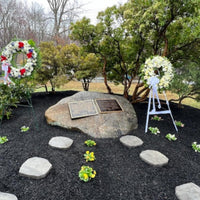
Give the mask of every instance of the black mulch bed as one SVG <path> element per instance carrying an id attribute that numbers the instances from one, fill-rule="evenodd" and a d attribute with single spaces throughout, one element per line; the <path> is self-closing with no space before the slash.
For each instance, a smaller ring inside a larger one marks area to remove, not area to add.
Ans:
<path id="1" fill-rule="evenodd" d="M 156 126 L 160 129 L 161 134 L 157 136 L 144 132 L 146 117 L 147 103 L 141 103 L 134 105 L 138 118 L 139 128 L 129 134 L 140 137 L 145 142 L 142 146 L 130 149 L 124 146 L 119 142 L 119 138 L 115 139 L 95 139 L 97 146 L 88 148 L 84 145 L 84 141 L 91 138 L 85 134 L 56 127 L 53 127 L 47 124 L 44 115 L 46 109 L 60 100 L 75 93 L 71 91 L 66 92 L 59 92 L 55 94 L 35 94 L 33 97 L 33 102 L 38 129 L 32 119 L 31 115 L 30 108 L 19 107 L 13 111 L 13 115 L 10 120 L 4 120 L 0 128 L 0 136 L 7 136 L 10 141 L 0 146 L 0 192 L 8 192 L 16 195 L 19 200 L 167 200 L 173 200 L 177 199 L 175 195 L 175 187 L 184 183 L 193 182 L 200 186 L 200 154 L 194 152 L 190 144 L 195 141 L 200 144 L 200 110 L 185 106 L 184 108 L 178 109 L 176 104 L 170 104 L 174 118 L 181 121 L 185 124 L 185 128 L 179 128 L 179 132 L 176 134 L 179 139 L 175 142 L 170 142 L 164 137 L 168 133 L 175 133 L 170 117 L 167 115 L 163 115 L 164 121 L 157 122 L 150 120 L 150 126 Z M 47 159 L 52 163 L 53 167 L 48 176 L 40 180 L 36 180 L 20 176 L 18 172 L 20 167 L 25 160 L 35 156 L 43 157 Z M 149 149 L 158 150 L 169 158 L 169 164 L 160 168 L 153 167 L 142 161 L 139 157 L 140 152 Z M 59 150 L 51 148 L 48 144 L 49 140 L 55 136 L 67 136 L 74 140 L 72 147 L 67 150 Z M 79 180 L 78 173 L 82 165 L 86 164 L 94 168 L 97 172 L 97 176 L 89 182 L 85 183 Z M 86 150 L 94 151 L 96 158 L 96 162 L 85 163 L 83 156 Z M 23 133 L 19 132 L 22 125 L 30 126 L 30 131 Z"/>

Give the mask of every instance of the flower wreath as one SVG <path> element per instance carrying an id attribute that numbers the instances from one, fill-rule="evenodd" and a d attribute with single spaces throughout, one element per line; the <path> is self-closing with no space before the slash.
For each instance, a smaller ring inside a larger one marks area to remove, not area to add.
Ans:
<path id="1" fill-rule="evenodd" d="M 165 57 L 158 56 L 154 56 L 149 58 L 148 58 L 143 66 L 142 71 L 142 78 L 145 84 L 150 85 L 150 78 L 156 76 L 158 79 L 159 77 L 158 89 L 160 90 L 167 89 L 169 86 L 171 79 L 172 81 L 173 75 L 173 69 L 172 65 L 169 60 Z"/>
<path id="2" fill-rule="evenodd" d="M 37 64 L 37 55 L 38 55 L 33 46 L 33 45 L 30 44 L 33 43 L 28 41 L 24 40 L 26 41 L 12 41 L 6 46 L 2 52 L 1 56 L 1 60 L 2 64 L 7 64 L 9 65 L 8 70 L 9 76 L 15 78 L 22 78 L 28 76 L 30 76 L 35 66 L 36 68 Z M 17 54 L 15 53 L 25 53 L 27 57 L 27 63 L 21 68 L 16 68 L 10 65 L 12 64 L 10 64 L 13 60 L 13 54 Z"/>

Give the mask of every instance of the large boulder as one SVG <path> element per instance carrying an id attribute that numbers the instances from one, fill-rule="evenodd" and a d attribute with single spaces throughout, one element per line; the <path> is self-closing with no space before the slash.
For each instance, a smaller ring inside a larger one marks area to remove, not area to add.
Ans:
<path id="1" fill-rule="evenodd" d="M 72 96 L 64 98 L 57 103 L 46 110 L 45 114 L 48 124 L 58 126 L 69 129 L 73 129 L 78 130 L 91 136 L 97 138 L 115 138 L 127 134 L 131 131 L 137 128 L 138 124 L 137 123 L 137 117 L 134 109 L 130 102 L 123 97 L 117 95 L 113 95 L 101 93 L 93 92 L 79 92 Z M 89 100 L 94 100 L 96 99 L 116 99 L 122 107 L 123 111 L 119 112 L 100 113 L 96 115 L 75 119 L 71 119 L 70 112 L 68 104 L 69 102 Z"/>

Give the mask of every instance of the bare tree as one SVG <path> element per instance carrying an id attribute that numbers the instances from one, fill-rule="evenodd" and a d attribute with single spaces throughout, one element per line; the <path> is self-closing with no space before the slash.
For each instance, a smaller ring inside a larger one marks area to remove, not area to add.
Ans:
<path id="1" fill-rule="evenodd" d="M 1 0 L 0 3 L 0 39 L 1 37 L 0 44 L 0 48 L 1 48 L 7 44 L 10 40 L 11 39 L 13 30 L 12 31 L 11 25 L 14 25 L 13 16 L 14 12 L 15 14 L 15 9 L 12 9 L 16 7 L 16 1 L 14 0 L 10 0 L 6 2 L 4 2 Z"/>
<path id="2" fill-rule="evenodd" d="M 58 42 L 59 44 L 58 40 L 59 38 L 68 36 L 68 33 L 70 24 L 75 18 L 77 16 L 75 12 L 76 11 L 82 7 L 78 5 L 78 1 L 76 0 L 47 0 L 51 10 L 53 14 L 54 27 L 53 30 L 53 37 L 57 44 Z"/>
<path id="3" fill-rule="evenodd" d="M 28 9 L 26 13 L 28 21 L 28 27 L 27 38 L 30 38 L 33 39 L 38 45 L 41 41 L 45 41 L 49 39 L 50 29 L 51 25 L 48 20 L 49 18 L 44 11 L 44 9 L 40 4 L 33 2 L 30 8 L 31 9 Z"/>

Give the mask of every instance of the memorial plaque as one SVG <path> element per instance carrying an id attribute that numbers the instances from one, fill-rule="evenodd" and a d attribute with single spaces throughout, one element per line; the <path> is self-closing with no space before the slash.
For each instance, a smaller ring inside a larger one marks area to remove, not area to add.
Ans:
<path id="1" fill-rule="evenodd" d="M 116 99 L 97 99 L 95 100 L 97 105 L 98 105 L 98 110 L 99 108 L 100 113 L 117 112 L 123 111 L 123 110 L 119 103 Z"/>
<path id="2" fill-rule="evenodd" d="M 83 101 L 79 101 L 69 102 L 68 104 L 70 112 L 71 118 L 72 119 L 80 118 L 94 115 L 97 115 L 98 113 L 97 109 L 93 100 L 85 100 Z"/>

